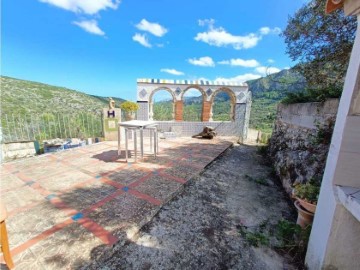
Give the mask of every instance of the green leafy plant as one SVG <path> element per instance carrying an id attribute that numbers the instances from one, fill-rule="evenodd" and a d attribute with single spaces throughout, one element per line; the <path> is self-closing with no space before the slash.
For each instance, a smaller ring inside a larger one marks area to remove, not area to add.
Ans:
<path id="1" fill-rule="evenodd" d="M 300 226 L 294 223 L 287 220 L 282 219 L 277 224 L 275 233 L 276 237 L 280 242 L 278 246 L 278 247 L 282 248 L 286 247 L 290 247 L 294 246 L 295 242 L 295 236 L 300 234 L 301 230 L 302 230 Z"/>
<path id="2" fill-rule="evenodd" d="M 331 140 L 335 123 L 335 120 L 333 119 L 328 119 L 328 120 L 325 124 L 321 125 L 322 124 L 316 123 L 315 125 L 317 128 L 317 133 L 314 139 L 313 140 L 313 144 L 322 144 L 329 145 L 331 142 Z"/>
<path id="3" fill-rule="evenodd" d="M 245 177 L 247 180 L 252 181 L 260 185 L 269 186 L 269 185 L 268 181 L 264 178 L 255 178 L 247 174 L 246 173 Z"/>
<path id="4" fill-rule="evenodd" d="M 265 233 L 266 228 L 268 225 L 268 220 L 265 220 L 262 222 L 257 226 L 253 227 L 253 231 L 249 230 L 250 228 L 246 226 L 242 225 L 238 225 L 239 231 L 239 232 L 244 239 L 251 245 L 256 247 L 261 246 L 269 246 L 270 243 L 269 240 L 270 235 L 266 232 Z"/>
<path id="5" fill-rule="evenodd" d="M 255 232 L 256 233 L 247 232 L 245 236 L 245 237 L 249 244 L 256 247 L 261 246 L 268 246 L 269 244 L 269 240 L 268 236 L 263 233 Z"/>
<path id="6" fill-rule="evenodd" d="M 239 233 L 248 244 L 255 247 L 266 246 L 273 248 L 278 252 L 282 254 L 290 255 L 292 262 L 298 266 L 298 269 L 305 269 L 303 264 L 306 253 L 309 238 L 311 230 L 311 226 L 310 225 L 305 228 L 302 228 L 294 222 L 285 219 L 281 219 L 275 224 L 266 220 L 255 226 L 238 225 Z"/>
<path id="7" fill-rule="evenodd" d="M 284 253 L 291 256 L 294 263 L 298 264 L 299 269 L 304 269 L 303 264 L 306 253 L 309 238 L 311 230 L 311 226 L 310 225 L 303 229 L 296 223 L 283 219 L 276 224 L 274 235 L 280 241 L 275 247 L 278 252 Z"/>
<path id="8" fill-rule="evenodd" d="M 299 198 L 307 201 L 311 203 L 316 204 L 317 203 L 320 190 L 320 184 L 315 181 L 312 180 L 304 184 L 299 184 L 295 186 L 294 191 L 294 195 Z"/>
<path id="9" fill-rule="evenodd" d="M 126 101 L 120 104 L 120 108 L 124 111 L 129 112 L 135 112 L 139 109 L 139 105 L 137 103 L 130 101 Z"/>

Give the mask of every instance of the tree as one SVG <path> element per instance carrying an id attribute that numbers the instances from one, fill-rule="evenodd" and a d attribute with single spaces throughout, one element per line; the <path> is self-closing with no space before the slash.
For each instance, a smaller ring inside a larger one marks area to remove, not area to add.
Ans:
<path id="1" fill-rule="evenodd" d="M 296 12 L 293 16 L 288 18 L 288 25 L 281 35 L 285 37 L 285 42 L 287 46 L 287 53 L 293 61 L 299 61 L 295 68 L 298 72 L 304 76 L 309 87 L 318 89 L 331 88 L 342 88 L 355 36 L 356 26 L 356 19 L 354 16 L 350 17 L 345 17 L 342 10 L 338 10 L 330 14 L 325 14 L 325 0 L 312 0 Z"/>

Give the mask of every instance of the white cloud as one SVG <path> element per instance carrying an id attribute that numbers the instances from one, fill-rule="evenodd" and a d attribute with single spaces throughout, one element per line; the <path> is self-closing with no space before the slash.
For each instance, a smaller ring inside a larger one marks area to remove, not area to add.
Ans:
<path id="1" fill-rule="evenodd" d="M 270 67 L 260 66 L 255 69 L 256 71 L 264 76 L 269 75 L 275 73 L 277 73 L 281 71 L 279 68 L 274 67 Z"/>
<path id="2" fill-rule="evenodd" d="M 224 60 L 219 62 L 217 63 L 219 64 L 235 66 L 250 67 L 256 67 L 260 65 L 260 63 L 254 59 L 246 60 L 244 60 L 239 58 L 237 59 Z"/>
<path id="3" fill-rule="evenodd" d="M 75 21 L 72 23 L 78 26 L 87 32 L 91 33 L 92 34 L 103 36 L 105 35 L 105 32 L 101 30 L 97 24 L 97 21 L 95 20 L 85 20 L 81 21 Z"/>
<path id="4" fill-rule="evenodd" d="M 215 28 L 211 27 L 207 32 L 198 33 L 195 38 L 196 41 L 201 41 L 213 46 L 221 47 L 230 45 L 237 50 L 250 48 L 256 46 L 259 41 L 261 37 L 255 34 L 251 33 L 245 36 L 236 36 L 229 33 L 224 29 L 220 27 L 221 28 Z"/>
<path id="5" fill-rule="evenodd" d="M 212 26 L 214 25 L 215 21 L 214 19 L 205 19 L 203 20 L 199 19 L 198 22 L 199 26 L 203 26 L 207 25 Z"/>
<path id="6" fill-rule="evenodd" d="M 260 28 L 260 33 L 264 35 L 266 35 L 270 33 L 270 28 L 268 27 L 264 27 Z"/>
<path id="7" fill-rule="evenodd" d="M 215 64 L 212 58 L 207 56 L 203 57 L 198 58 L 200 59 L 192 58 L 194 59 L 188 59 L 188 61 L 189 63 L 194 65 L 201 66 L 214 67 L 215 65 Z"/>
<path id="8" fill-rule="evenodd" d="M 149 43 L 147 38 L 145 34 L 141 34 L 137 33 L 131 38 L 135 41 L 139 43 L 144 46 L 149 48 L 153 46 Z"/>
<path id="9" fill-rule="evenodd" d="M 260 78 L 261 76 L 257 74 L 247 73 L 248 74 L 239 75 L 234 77 L 228 78 L 220 77 L 216 78 L 215 82 L 233 83 L 241 83 L 250 80 L 252 80 Z"/>
<path id="10" fill-rule="evenodd" d="M 267 62 L 271 64 L 276 62 L 274 61 L 276 60 L 271 59 L 268 59 Z"/>
<path id="11" fill-rule="evenodd" d="M 120 3 L 120 0 L 39 0 L 40 2 L 47 3 L 54 6 L 70 11 L 77 13 L 82 13 L 92 15 L 97 14 L 99 11 L 109 9 L 107 8 L 113 9 L 117 9 Z"/>
<path id="12" fill-rule="evenodd" d="M 277 27 L 272 29 L 268 27 L 263 27 L 259 29 L 259 33 L 250 33 L 246 35 L 234 35 L 228 32 L 222 27 L 214 27 L 215 20 L 211 19 L 206 20 L 198 20 L 200 26 L 208 26 L 208 31 L 199 33 L 198 32 L 194 39 L 197 41 L 201 41 L 213 46 L 221 47 L 230 46 L 237 50 L 244 49 L 248 49 L 256 46 L 261 39 L 264 35 L 273 34 L 277 34 L 281 33 L 281 29 Z"/>
<path id="13" fill-rule="evenodd" d="M 275 34 L 279 34 L 281 33 L 281 29 L 279 27 L 275 27 L 272 29 L 268 27 L 261 27 L 263 28 L 259 28 L 261 29 L 259 30 L 262 35 Z"/>
<path id="14" fill-rule="evenodd" d="M 184 75 L 184 72 L 178 71 L 174 69 L 170 69 L 164 68 L 159 71 L 164 72 L 165 72 L 170 74 L 179 76 L 180 75 Z"/>
<path id="15" fill-rule="evenodd" d="M 166 28 L 157 23 L 152 23 L 146 20 L 147 19 L 142 19 L 136 26 L 139 30 L 146 31 L 156 36 L 161 37 L 167 33 L 168 31 Z"/>

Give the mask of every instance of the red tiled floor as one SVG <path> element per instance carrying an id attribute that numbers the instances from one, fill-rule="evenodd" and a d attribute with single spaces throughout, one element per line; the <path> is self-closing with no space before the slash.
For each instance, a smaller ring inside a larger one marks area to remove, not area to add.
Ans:
<path id="1" fill-rule="evenodd" d="M 136 190 L 148 195 L 161 201 L 164 201 L 170 196 L 168 195 L 174 193 L 183 185 L 178 182 L 158 174 L 154 174 L 146 180 L 146 181 L 135 187 Z"/>
<path id="2" fill-rule="evenodd" d="M 10 214 L 7 220 L 11 250 L 13 254 L 16 269 L 65 269 L 77 267 L 91 259 L 91 254 L 110 247 L 115 241 L 129 238 L 157 212 L 160 205 L 168 200 L 193 176 L 198 173 L 219 154 L 231 145 L 231 141 L 223 138 L 208 141 L 188 138 L 179 138 L 174 140 L 160 140 L 160 152 L 156 160 L 151 154 L 146 153 L 143 160 L 138 153 L 138 162 L 134 164 L 132 148 L 130 162 L 126 163 L 123 156 L 117 156 L 117 142 L 105 142 L 36 157 L 3 164 L 1 172 L 1 194 Z M 145 151 L 149 151 L 149 146 L 145 140 Z"/>

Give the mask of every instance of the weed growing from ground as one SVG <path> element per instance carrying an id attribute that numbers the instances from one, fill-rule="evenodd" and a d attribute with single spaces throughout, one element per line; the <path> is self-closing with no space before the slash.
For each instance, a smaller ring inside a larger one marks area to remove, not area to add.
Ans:
<path id="1" fill-rule="evenodd" d="M 269 185 L 266 179 L 264 178 L 255 178 L 247 174 L 245 174 L 245 178 L 250 181 L 252 181 L 258 184 L 266 186 L 270 186 Z"/>
<path id="2" fill-rule="evenodd" d="M 239 225 L 238 227 L 240 235 L 243 237 L 248 244 L 255 247 L 266 246 L 273 248 L 280 253 L 289 255 L 292 257 L 292 261 L 299 266 L 299 270 L 303 268 L 303 263 L 305 258 L 308 241 L 311 230 L 311 225 L 303 229 L 295 223 L 284 219 L 281 219 L 275 226 L 270 224 L 268 220 L 266 220 L 256 226 L 249 227 L 244 225 Z M 276 241 L 271 241 L 271 239 L 276 239 Z"/>

